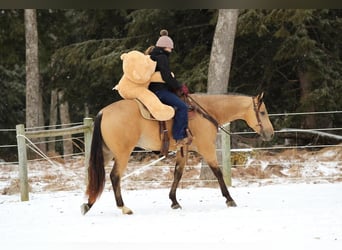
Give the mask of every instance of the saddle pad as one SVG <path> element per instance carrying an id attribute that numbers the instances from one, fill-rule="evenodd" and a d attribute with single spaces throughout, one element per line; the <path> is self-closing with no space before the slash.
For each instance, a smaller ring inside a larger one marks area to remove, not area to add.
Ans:
<path id="1" fill-rule="evenodd" d="M 157 121 L 151 114 L 145 105 L 138 99 L 134 99 L 137 103 L 141 114 L 144 119 L 150 120 Z M 188 112 L 188 119 L 190 120 L 194 118 L 196 114 L 196 111 L 192 109 L 189 109 Z"/>
<path id="2" fill-rule="evenodd" d="M 151 114 L 144 104 L 138 99 L 134 99 L 137 103 L 141 114 L 143 118 L 144 118 L 148 120 L 152 120 L 157 121 Z"/>

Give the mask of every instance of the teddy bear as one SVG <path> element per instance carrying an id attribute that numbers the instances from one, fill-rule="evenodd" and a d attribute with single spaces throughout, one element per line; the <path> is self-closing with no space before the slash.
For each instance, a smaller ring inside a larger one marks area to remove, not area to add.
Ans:
<path id="1" fill-rule="evenodd" d="M 134 50 L 127 53 L 123 53 L 120 57 L 123 63 L 122 65 L 123 69 L 123 75 L 118 84 L 114 87 L 124 99 L 137 99 L 144 104 L 151 114 L 156 120 L 163 121 L 170 120 L 174 116 L 175 112 L 173 107 L 163 104 L 155 94 L 148 89 L 148 87 L 151 81 L 159 82 L 163 82 L 161 77 L 160 72 L 155 72 L 156 62 L 151 59 L 149 55 L 146 55 L 138 51 Z"/>

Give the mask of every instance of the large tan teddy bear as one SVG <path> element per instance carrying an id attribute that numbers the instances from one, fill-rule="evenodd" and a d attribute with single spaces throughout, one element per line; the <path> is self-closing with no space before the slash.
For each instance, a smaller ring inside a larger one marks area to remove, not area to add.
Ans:
<path id="1" fill-rule="evenodd" d="M 137 99 L 141 101 L 147 108 L 155 119 L 162 121 L 169 120 L 173 117 L 175 113 L 174 109 L 170 106 L 163 104 L 154 93 L 147 88 L 151 81 L 159 82 L 163 82 L 161 77 L 160 72 L 155 72 L 156 62 L 151 59 L 149 55 L 146 55 L 141 52 L 133 50 L 127 53 L 123 53 L 120 58 L 123 62 L 123 71 L 124 73 L 118 84 L 114 87 L 124 99 Z"/>

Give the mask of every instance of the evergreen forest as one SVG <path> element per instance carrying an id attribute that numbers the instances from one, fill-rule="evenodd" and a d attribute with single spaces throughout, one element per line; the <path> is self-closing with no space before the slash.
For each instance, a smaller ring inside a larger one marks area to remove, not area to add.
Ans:
<path id="1" fill-rule="evenodd" d="M 143 51 L 158 40 L 160 29 L 167 29 L 175 44 L 175 49 L 170 58 L 173 71 L 179 80 L 188 86 L 191 92 L 206 92 L 210 54 L 219 10 L 208 9 L 169 10 L 165 9 L 114 9 L 110 10 L 40 9 L 37 13 L 40 85 L 43 95 L 43 108 L 45 125 L 50 125 L 49 116 L 51 101 L 51 93 L 55 90 L 63 90 L 63 98 L 68 101 L 71 122 L 81 122 L 86 115 L 94 117 L 101 108 L 120 98 L 112 89 L 122 76 L 120 54 L 134 49 Z M 239 11 L 230 76 L 227 92 L 256 95 L 263 91 L 265 95 L 264 100 L 270 114 L 278 113 L 332 111 L 342 111 L 342 9 L 244 9 Z M 24 9 L 2 9 L 0 13 L 0 83 L 2 95 L 0 99 L 0 129 L 14 129 L 16 124 L 25 123 L 25 102 L 26 98 L 25 67 L 25 36 Z M 281 117 L 272 119 L 275 129 L 286 128 L 313 128 L 342 127 L 342 114 L 330 114 L 316 117 L 310 120 L 297 116 Z M 15 132 L 1 132 L 0 137 L 0 145 L 16 144 Z M 0 150 L 0 159 L 5 153 L 14 152 L 12 148 Z"/>

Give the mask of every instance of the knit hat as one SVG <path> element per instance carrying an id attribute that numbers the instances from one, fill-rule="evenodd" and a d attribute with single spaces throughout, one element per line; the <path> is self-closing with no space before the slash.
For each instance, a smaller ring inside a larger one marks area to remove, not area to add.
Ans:
<path id="1" fill-rule="evenodd" d="M 168 36 L 168 31 L 164 29 L 160 31 L 160 36 L 157 42 L 156 41 L 156 46 L 159 47 L 165 48 L 167 47 L 172 49 L 174 48 L 174 44 L 172 39 Z"/>

